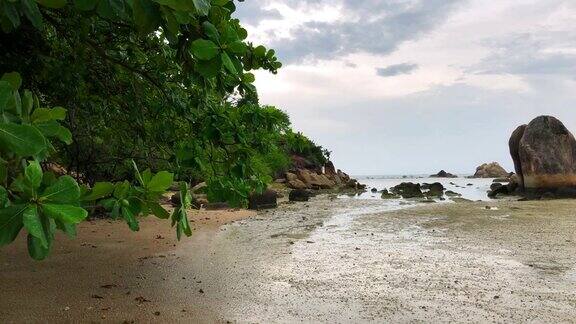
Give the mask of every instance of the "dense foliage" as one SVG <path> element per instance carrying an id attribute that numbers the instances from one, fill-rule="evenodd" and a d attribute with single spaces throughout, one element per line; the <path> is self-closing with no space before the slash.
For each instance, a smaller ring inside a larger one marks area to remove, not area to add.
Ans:
<path id="1" fill-rule="evenodd" d="M 191 202 L 186 184 L 206 180 L 208 197 L 211 201 L 226 201 L 235 206 L 244 206 L 250 192 L 263 190 L 275 175 L 290 166 L 289 154 L 301 154 L 317 165 L 325 162 L 328 154 L 301 134 L 292 133 L 287 115 L 274 107 L 260 105 L 255 87 L 253 70 L 262 69 L 275 73 L 281 66 L 273 51 L 246 41 L 247 32 L 233 16 L 236 4 L 230 0 L 0 0 L 0 75 L 6 73 L 0 83 L 0 176 L 2 180 L 0 190 L 0 245 L 11 243 L 23 226 L 29 234 L 29 249 L 32 256 L 40 260 L 47 255 L 56 227 L 72 236 L 74 225 L 86 218 L 88 210 L 97 204 L 106 207 L 112 216 L 124 218 L 132 230 L 138 230 L 138 216 L 150 214 L 166 219 L 170 216 L 158 203 L 158 199 L 174 180 L 183 181 L 180 192 L 182 204 L 171 217 L 178 234 L 191 234 L 185 211 Z M 46 169 L 46 160 L 61 165 L 69 174 L 58 178 Z M 61 189 L 67 194 L 51 195 Z M 137 165 L 147 170 L 140 174 Z"/>

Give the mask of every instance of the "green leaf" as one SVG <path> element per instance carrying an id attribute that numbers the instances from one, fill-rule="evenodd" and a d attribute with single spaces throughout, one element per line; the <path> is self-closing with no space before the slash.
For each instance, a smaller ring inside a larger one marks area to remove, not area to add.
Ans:
<path id="1" fill-rule="evenodd" d="M 76 237 L 77 234 L 76 229 L 76 225 L 74 224 L 64 223 L 58 220 L 55 220 L 55 221 L 57 228 L 64 232 L 68 237 L 72 239 Z"/>
<path id="2" fill-rule="evenodd" d="M 151 202 L 147 204 L 153 214 L 157 217 L 161 219 L 168 219 L 170 216 L 169 212 L 164 209 L 161 205 L 155 202 Z"/>
<path id="3" fill-rule="evenodd" d="M 60 221 L 64 223 L 73 224 L 77 224 L 82 222 L 88 216 L 88 212 L 82 208 L 74 206 L 62 204 L 42 204 L 42 211 L 48 216 L 56 220 Z"/>
<path id="4" fill-rule="evenodd" d="M 14 241 L 19 233 L 23 226 L 23 213 L 27 207 L 26 205 L 16 205 L 0 209 L 0 246 L 3 246 L 9 244 Z"/>
<path id="5" fill-rule="evenodd" d="M 196 65 L 195 67 L 197 72 L 206 78 L 211 78 L 216 76 L 220 73 L 222 66 L 222 61 L 219 56 L 214 58 L 214 59 L 207 61 L 199 61 Z"/>
<path id="6" fill-rule="evenodd" d="M 0 81 L 0 112 L 1 112 L 7 109 L 9 103 L 12 99 L 14 95 L 14 90 L 11 84 L 7 81 Z"/>
<path id="7" fill-rule="evenodd" d="M 6 208 L 8 206 L 9 200 L 8 195 L 8 191 L 2 186 L 0 186 L 0 209 Z"/>
<path id="8" fill-rule="evenodd" d="M 39 4 L 45 7 L 58 9 L 63 7 L 66 6 L 67 2 L 67 0 L 36 0 Z"/>
<path id="9" fill-rule="evenodd" d="M 124 207 L 121 209 L 122 215 L 123 217 L 132 231 L 139 231 L 139 225 L 134 214 L 129 209 L 129 208 Z"/>
<path id="10" fill-rule="evenodd" d="M 72 177 L 68 176 L 61 176 L 55 183 L 49 187 L 42 193 L 41 198 L 44 201 L 63 204 L 77 204 L 79 200 L 80 194 L 80 189 L 76 181 Z"/>
<path id="11" fill-rule="evenodd" d="M 125 182 L 116 183 L 115 188 L 113 195 L 115 198 L 119 199 L 123 199 L 127 198 L 131 188 L 130 187 L 130 183 L 127 181 L 123 181 Z"/>
<path id="12" fill-rule="evenodd" d="M 152 178 L 149 182 L 146 187 L 149 190 L 153 192 L 161 192 L 165 191 L 173 184 L 173 180 L 174 176 L 172 173 L 165 171 L 161 171 L 152 177 Z"/>
<path id="13" fill-rule="evenodd" d="M 74 3 L 75 6 L 78 10 L 83 11 L 90 11 L 95 9 L 98 2 L 97 0 L 75 0 Z"/>
<path id="14" fill-rule="evenodd" d="M 166 6 L 178 11 L 185 12 L 187 12 L 194 9 L 193 5 L 190 1 L 186 0 L 185 1 L 181 0 L 154 0 L 155 2 Z"/>
<path id="15" fill-rule="evenodd" d="M 193 4 L 197 11 L 200 15 L 204 16 L 208 15 L 210 8 L 210 1 L 208 0 L 192 0 Z"/>
<path id="16" fill-rule="evenodd" d="M 35 124 L 35 127 L 46 137 L 51 137 L 56 138 L 68 145 L 72 143 L 73 139 L 70 130 L 65 127 L 60 125 L 57 121 L 53 120 L 43 123 Z"/>
<path id="17" fill-rule="evenodd" d="M 11 72 L 9 73 L 5 73 L 0 80 L 8 82 L 11 86 L 14 91 L 19 89 L 22 83 L 22 79 L 19 73 L 17 72 Z"/>
<path id="18" fill-rule="evenodd" d="M 36 2 L 32 0 L 21 0 L 22 8 L 25 15 L 32 23 L 33 26 L 38 29 L 41 29 L 43 26 L 42 14 L 41 13 Z"/>
<path id="19" fill-rule="evenodd" d="M 260 58 L 264 58 L 266 54 L 266 48 L 264 46 L 260 45 L 254 49 L 254 55 Z"/>
<path id="20" fill-rule="evenodd" d="M 33 109 L 34 101 L 33 94 L 29 90 L 25 90 L 23 95 L 22 98 L 22 112 L 23 116 L 28 116 L 32 110 Z"/>
<path id="21" fill-rule="evenodd" d="M 61 107 L 56 107 L 51 109 L 45 108 L 40 108 L 33 111 L 31 118 L 32 123 L 41 123 L 54 120 L 64 120 L 66 116 L 66 109 Z"/>
<path id="22" fill-rule="evenodd" d="M 199 59 L 205 61 L 210 60 L 214 58 L 218 55 L 220 49 L 215 43 L 209 40 L 202 39 L 198 39 L 192 43 L 191 48 L 193 55 Z"/>
<path id="23" fill-rule="evenodd" d="M 82 200 L 87 201 L 93 201 L 101 199 L 109 196 L 113 193 L 115 188 L 113 183 L 107 182 L 97 182 L 86 196 L 83 197 Z"/>
<path id="24" fill-rule="evenodd" d="M 238 72 L 235 67 L 230 58 L 226 52 L 223 52 L 221 55 L 222 62 L 224 66 L 227 70 L 233 74 L 238 74 Z"/>
<path id="25" fill-rule="evenodd" d="M 44 247 L 43 242 L 39 239 L 29 234 L 27 237 L 27 243 L 29 255 L 35 260 L 37 261 L 41 261 L 43 260 L 49 255 L 50 249 L 49 247 Z"/>
<path id="26" fill-rule="evenodd" d="M 48 248 L 48 243 L 42 222 L 38 213 L 37 206 L 35 205 L 29 205 L 23 213 L 23 222 L 24 226 L 30 235 L 31 235 L 38 239 L 44 248 Z"/>
<path id="27" fill-rule="evenodd" d="M 245 73 L 242 78 L 243 82 L 249 83 L 253 83 L 255 81 L 255 77 L 254 74 L 250 73 Z"/>
<path id="28" fill-rule="evenodd" d="M 24 157 L 33 156 L 39 153 L 46 148 L 46 140 L 39 130 L 32 126 L 28 125 L 20 125 L 12 123 L 0 123 L 0 144 L 12 151 L 18 155 Z"/>
<path id="29" fill-rule="evenodd" d="M 244 42 L 240 41 L 236 41 L 228 45 L 228 48 L 232 53 L 242 55 L 246 53 L 247 49 L 246 45 Z"/>
<path id="30" fill-rule="evenodd" d="M 133 10 L 134 20 L 139 31 L 143 34 L 147 34 L 152 32 L 158 29 L 161 19 L 160 11 L 158 5 L 150 0 L 133 0 Z"/>
<path id="31" fill-rule="evenodd" d="M 220 36 L 218 31 L 216 27 L 211 23 L 207 21 L 205 21 L 202 25 L 204 32 L 211 40 L 218 43 L 219 41 Z"/>
<path id="32" fill-rule="evenodd" d="M 42 182 L 43 174 L 43 172 L 39 162 L 37 161 L 30 161 L 28 166 L 25 169 L 25 176 L 26 178 L 29 182 L 31 186 L 35 189 L 39 188 Z"/>

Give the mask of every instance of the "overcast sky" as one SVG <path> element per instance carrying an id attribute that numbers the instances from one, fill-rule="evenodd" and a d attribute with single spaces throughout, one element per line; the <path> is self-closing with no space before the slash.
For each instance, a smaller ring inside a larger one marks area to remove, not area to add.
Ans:
<path id="1" fill-rule="evenodd" d="M 278 74 L 257 73 L 257 83 L 262 103 L 276 106 L 288 112 L 295 128 L 330 150 L 337 167 L 356 175 L 385 174 L 426 174 L 444 169 L 450 172 L 471 173 L 483 162 L 497 161 L 508 169 L 513 169 L 507 146 L 509 135 L 518 126 L 541 114 L 549 114 L 560 118 L 570 130 L 576 131 L 576 0 L 247 0 L 238 4 L 238 16 L 249 31 L 251 40 L 275 49 L 284 66 Z"/>

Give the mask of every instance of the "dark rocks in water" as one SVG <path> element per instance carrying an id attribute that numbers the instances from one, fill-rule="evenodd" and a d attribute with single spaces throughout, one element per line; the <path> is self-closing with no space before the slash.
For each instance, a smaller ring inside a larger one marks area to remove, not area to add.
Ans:
<path id="1" fill-rule="evenodd" d="M 494 182 L 496 183 L 492 183 L 490 187 L 490 190 L 494 191 L 495 190 L 505 185 L 503 185 L 503 184 L 499 182 Z"/>
<path id="2" fill-rule="evenodd" d="M 526 126 L 521 126 L 514 131 L 509 141 L 510 150 L 521 185 L 525 190 L 538 190 L 576 187 L 576 139 L 559 120 L 551 116 L 539 116 L 533 120 Z"/>
<path id="3" fill-rule="evenodd" d="M 434 182 L 436 183 L 425 183 L 421 185 L 421 189 L 429 191 L 424 192 L 424 195 L 430 197 L 442 197 L 444 194 L 444 190 L 445 190 L 444 186 L 440 183 L 438 182 Z"/>
<path id="4" fill-rule="evenodd" d="M 449 190 L 445 192 L 446 196 L 451 197 L 459 197 L 463 196 L 459 193 Z"/>
<path id="5" fill-rule="evenodd" d="M 381 198 L 384 199 L 397 199 L 402 198 L 398 195 L 393 193 L 390 193 L 387 189 L 383 189 L 381 194 Z"/>
<path id="6" fill-rule="evenodd" d="M 378 191 L 378 189 L 376 188 L 372 188 L 371 191 L 373 193 L 377 193 Z"/>
<path id="7" fill-rule="evenodd" d="M 249 209 L 255 210 L 268 209 L 276 208 L 278 206 L 277 201 L 278 196 L 276 191 L 269 189 L 260 194 L 254 193 L 249 197 Z"/>
<path id="8" fill-rule="evenodd" d="M 430 175 L 430 177 L 435 178 L 458 178 L 458 176 L 447 172 L 444 170 L 442 170 L 436 174 L 432 175 Z"/>
<path id="9" fill-rule="evenodd" d="M 417 183 L 405 182 L 396 186 L 391 189 L 392 192 L 403 197 L 404 198 L 423 198 L 424 196 L 421 189 L 421 185 Z"/>
<path id="10" fill-rule="evenodd" d="M 510 182 L 510 178 L 497 178 L 493 180 L 493 183 L 506 183 Z"/>
<path id="11" fill-rule="evenodd" d="M 475 174 L 471 177 L 476 178 L 503 178 L 508 176 L 509 174 L 507 171 L 496 162 L 491 162 L 493 163 L 485 163 L 478 167 L 477 168 Z"/>
<path id="12" fill-rule="evenodd" d="M 298 202 L 305 202 L 309 200 L 311 196 L 311 195 L 310 191 L 302 189 L 296 189 L 289 192 L 289 201 Z"/>

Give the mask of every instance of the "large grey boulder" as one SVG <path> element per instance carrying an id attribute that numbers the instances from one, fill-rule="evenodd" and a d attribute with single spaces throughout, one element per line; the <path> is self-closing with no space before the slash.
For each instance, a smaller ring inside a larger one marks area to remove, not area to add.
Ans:
<path id="1" fill-rule="evenodd" d="M 576 139 L 559 120 L 551 116 L 539 116 L 533 120 L 526 126 L 517 128 L 513 133 L 509 142 L 511 155 L 514 161 L 516 173 L 524 189 L 554 189 L 570 187 L 576 187 Z"/>

